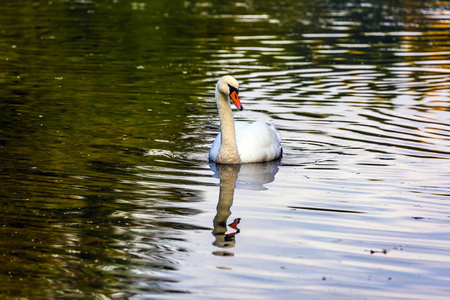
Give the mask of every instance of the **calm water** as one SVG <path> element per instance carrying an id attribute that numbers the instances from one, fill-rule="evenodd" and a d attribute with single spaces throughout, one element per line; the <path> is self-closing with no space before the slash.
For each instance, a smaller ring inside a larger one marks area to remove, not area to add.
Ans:
<path id="1" fill-rule="evenodd" d="M 245 1 L 241 2 L 205 1 L 6 1 L 0 4 L 0 88 L 0 206 L 0 299 L 180 299 L 448 299 L 450 288 L 450 7 L 449 1 Z M 238 166 L 209 165 L 206 153 L 219 129 L 213 85 L 223 74 L 231 74 L 239 80 L 244 111 L 234 113 L 237 120 L 274 122 L 281 131 L 285 156 L 279 162 Z"/>

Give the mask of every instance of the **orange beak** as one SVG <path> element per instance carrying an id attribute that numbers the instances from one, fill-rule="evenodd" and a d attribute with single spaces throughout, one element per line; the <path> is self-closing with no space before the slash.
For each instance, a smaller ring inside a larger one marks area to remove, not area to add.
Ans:
<path id="1" fill-rule="evenodd" d="M 232 91 L 230 94 L 230 98 L 231 98 L 235 105 L 239 110 L 243 110 L 243 107 L 239 99 L 239 97 L 237 91 Z"/>

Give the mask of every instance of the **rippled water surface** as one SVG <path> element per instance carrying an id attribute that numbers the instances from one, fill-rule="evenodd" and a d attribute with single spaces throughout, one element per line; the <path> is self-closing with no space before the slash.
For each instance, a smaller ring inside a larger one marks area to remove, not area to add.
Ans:
<path id="1" fill-rule="evenodd" d="M 4 299 L 181 299 L 448 299 L 450 284 L 450 2 L 446 1 L 210 1 L 6 1 L 0 4 L 0 40 L 0 204 L 0 297 Z M 224 74 L 234 75 L 240 82 L 240 97 L 246 110 L 234 114 L 236 120 L 274 122 L 281 133 L 284 156 L 279 162 L 234 166 L 208 164 L 207 151 L 220 128 L 214 98 L 214 84 Z"/>

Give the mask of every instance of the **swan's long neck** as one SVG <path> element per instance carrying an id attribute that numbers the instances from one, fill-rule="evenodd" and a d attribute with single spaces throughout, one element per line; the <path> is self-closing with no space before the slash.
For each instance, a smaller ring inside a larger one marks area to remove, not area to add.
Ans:
<path id="1" fill-rule="evenodd" d="M 221 146 L 218 153 L 217 162 L 221 163 L 230 164 L 236 164 L 240 163 L 240 159 L 236 142 L 235 127 L 230 103 L 226 95 L 216 88 L 216 98 L 220 121 L 221 127 Z"/>

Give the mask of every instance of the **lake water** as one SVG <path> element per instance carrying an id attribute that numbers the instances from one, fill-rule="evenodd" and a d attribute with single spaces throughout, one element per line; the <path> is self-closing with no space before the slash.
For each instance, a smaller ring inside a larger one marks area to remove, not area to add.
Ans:
<path id="1" fill-rule="evenodd" d="M 70 1 L 6 1 L 0 4 L 0 40 L 0 204 L 0 297 L 4 299 L 448 299 L 450 292 L 450 5 L 449 1 L 238 1 Z M 281 133 L 284 156 L 279 162 L 235 166 L 208 164 L 208 149 L 220 128 L 214 98 L 215 82 L 227 73 L 240 81 L 240 97 L 245 109 L 233 116 L 240 121 L 260 120 L 275 124 Z"/>

